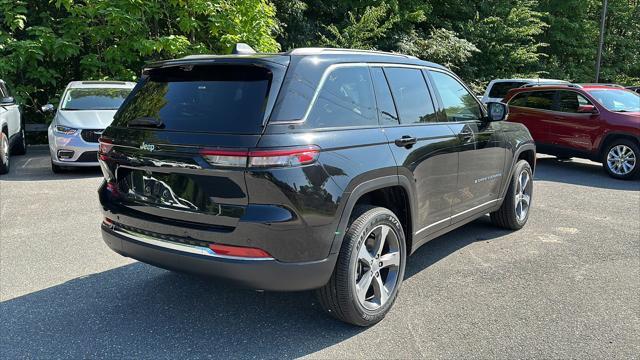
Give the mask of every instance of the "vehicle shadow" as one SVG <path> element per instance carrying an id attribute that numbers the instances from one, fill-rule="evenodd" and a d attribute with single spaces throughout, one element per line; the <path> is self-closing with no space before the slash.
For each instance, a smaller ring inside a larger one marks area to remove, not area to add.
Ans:
<path id="1" fill-rule="evenodd" d="M 535 175 L 535 180 L 558 182 L 570 184 L 616 190 L 640 191 L 640 181 L 636 180 L 620 180 L 612 178 L 605 173 L 601 164 L 580 160 L 562 161 L 552 157 L 538 157 Z"/>
<path id="2" fill-rule="evenodd" d="M 73 168 L 65 169 L 62 173 L 56 174 L 52 172 L 48 148 L 38 147 L 29 148 L 27 155 L 17 156 L 11 156 L 11 166 L 9 174 L 3 175 L 0 178 L 3 181 L 36 181 L 57 180 L 72 179 L 93 178 L 103 176 L 99 167 Z"/>
<path id="3" fill-rule="evenodd" d="M 323 313 L 312 292 L 284 293 L 263 293 L 237 288 L 220 281 L 170 272 L 140 263 L 133 264 L 75 279 L 68 282 L 0 303 L 0 313 L 3 329 L 0 353 L 1 358 L 83 358 L 90 357 L 201 358 L 206 357 L 227 358 L 294 358 L 310 354 L 350 338 L 367 329 L 346 325 Z M 424 246 L 408 261 L 406 277 L 412 276 L 463 247 L 476 241 L 492 239 L 508 233 L 490 225 L 488 218 L 482 218 L 443 237 L 434 240 Z"/>

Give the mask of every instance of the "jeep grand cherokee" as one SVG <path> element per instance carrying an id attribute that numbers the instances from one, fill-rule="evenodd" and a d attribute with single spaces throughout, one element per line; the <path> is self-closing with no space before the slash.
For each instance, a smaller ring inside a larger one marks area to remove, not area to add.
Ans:
<path id="1" fill-rule="evenodd" d="M 502 122 L 508 110 L 504 104 L 491 102 L 486 110 L 458 77 L 440 65 L 397 54 L 348 50 L 311 48 L 276 54 L 239 54 L 227 56 L 196 56 L 151 64 L 101 137 L 99 157 L 105 180 L 98 192 L 105 216 L 102 226 L 103 240 L 117 253 L 164 268 L 220 277 L 254 289 L 285 291 L 316 289 L 324 310 L 344 321 L 364 327 L 380 321 L 392 306 L 402 283 L 407 256 L 428 241 L 490 212 L 494 224 L 514 230 L 526 224 L 531 203 L 535 148 L 528 130 L 521 124 Z"/>

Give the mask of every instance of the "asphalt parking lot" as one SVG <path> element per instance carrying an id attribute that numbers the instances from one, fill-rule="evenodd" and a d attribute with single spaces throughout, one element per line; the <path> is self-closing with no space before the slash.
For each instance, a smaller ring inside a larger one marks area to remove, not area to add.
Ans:
<path id="1" fill-rule="evenodd" d="M 406 278 L 398 300 L 386 320 L 369 329 L 354 328 L 323 315 L 312 293 L 261 293 L 232 287 L 217 281 L 173 273 L 121 257 L 110 251 L 102 241 L 99 229 L 101 217 L 95 192 L 102 178 L 99 170 L 84 170 L 55 175 L 51 172 L 46 148 L 34 148 L 25 156 L 13 157 L 11 174 L 0 177 L 0 358 L 184 358 L 188 357 L 287 358 L 307 356 L 313 358 L 637 358 L 640 353 L 640 182 L 626 182 L 608 178 L 598 164 L 582 161 L 560 162 L 551 157 L 539 157 L 535 179 L 533 212 L 526 227 L 517 233 L 495 229 L 485 217 L 429 243 L 409 259 Z"/>

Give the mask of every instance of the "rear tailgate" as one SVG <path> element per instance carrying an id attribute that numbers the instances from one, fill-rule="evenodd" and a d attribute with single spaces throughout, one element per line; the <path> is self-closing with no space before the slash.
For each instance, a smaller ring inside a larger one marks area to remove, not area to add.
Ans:
<path id="1" fill-rule="evenodd" d="M 204 150 L 244 151 L 256 146 L 284 76 L 286 66 L 261 59 L 218 59 L 208 63 L 196 62 L 174 63 L 149 69 L 115 116 L 113 124 L 103 132 L 100 161 L 108 185 L 118 196 L 109 197 L 110 206 L 117 206 L 130 217 L 140 218 L 153 222 L 187 224 L 191 227 L 232 232 L 243 213 L 248 202 L 245 180 L 245 169 L 221 166 L 210 162 L 200 153 Z"/>

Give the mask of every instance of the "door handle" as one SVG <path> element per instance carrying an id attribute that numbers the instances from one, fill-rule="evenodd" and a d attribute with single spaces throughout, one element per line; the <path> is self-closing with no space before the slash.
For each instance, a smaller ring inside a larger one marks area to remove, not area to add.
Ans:
<path id="1" fill-rule="evenodd" d="M 405 135 L 400 138 L 395 140 L 394 142 L 396 146 L 400 147 L 404 147 L 408 148 L 417 143 L 417 138 L 409 136 L 410 135 Z"/>
<path id="2" fill-rule="evenodd" d="M 474 138 L 474 132 L 470 131 L 464 131 L 460 133 L 459 132 L 459 137 L 464 141 L 466 142 Z"/>

